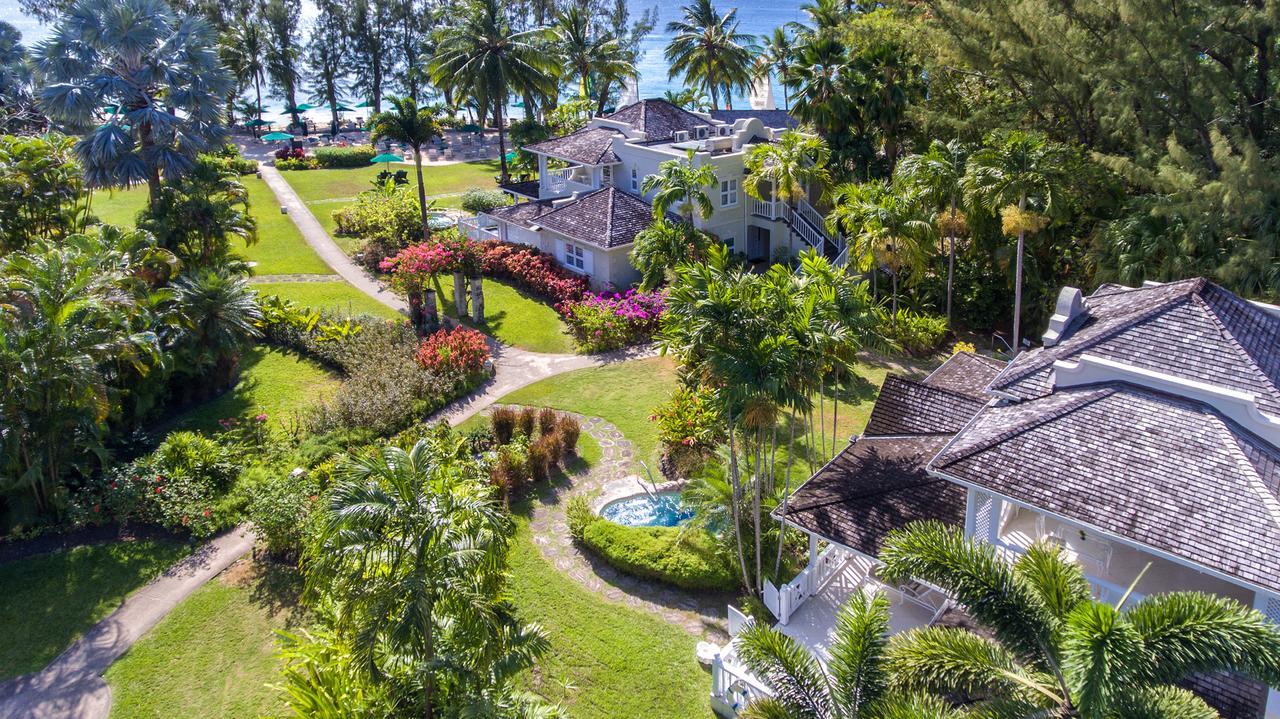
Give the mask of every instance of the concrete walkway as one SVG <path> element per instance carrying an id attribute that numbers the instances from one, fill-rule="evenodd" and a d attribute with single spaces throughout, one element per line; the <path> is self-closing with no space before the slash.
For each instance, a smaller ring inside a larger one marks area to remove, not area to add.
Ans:
<path id="1" fill-rule="evenodd" d="M 644 347 L 597 355 L 557 354 L 536 353 L 505 345 L 490 337 L 488 342 L 495 365 L 495 376 L 471 394 L 456 401 L 430 417 L 431 421 L 446 421 L 453 425 L 461 423 L 508 393 L 538 381 L 561 373 L 655 355 L 653 348 Z M 335 272 L 356 288 L 387 306 L 402 312 L 407 312 L 407 303 L 357 265 L 331 238 L 303 200 L 274 167 L 263 164 L 260 168 L 264 180 L 272 190 L 307 242 Z"/>
<path id="2" fill-rule="evenodd" d="M 0 717 L 7 719 L 108 719 L 111 702 L 110 690 L 101 675 L 140 638 L 183 600 L 250 550 L 255 542 L 252 533 L 244 525 L 212 540 L 131 595 L 109 616 L 97 624 L 40 672 L 19 677 L 0 685 Z"/>

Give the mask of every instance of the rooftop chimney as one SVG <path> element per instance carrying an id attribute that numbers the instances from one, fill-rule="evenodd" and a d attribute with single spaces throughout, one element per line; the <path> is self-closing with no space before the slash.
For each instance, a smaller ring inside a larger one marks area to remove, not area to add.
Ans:
<path id="1" fill-rule="evenodd" d="M 1045 347 L 1051 347 L 1059 343 L 1064 335 L 1076 320 L 1088 315 L 1088 309 L 1080 289 L 1071 287 L 1064 287 L 1060 292 L 1056 305 L 1055 312 L 1050 320 L 1048 329 L 1042 337 L 1042 342 Z"/>

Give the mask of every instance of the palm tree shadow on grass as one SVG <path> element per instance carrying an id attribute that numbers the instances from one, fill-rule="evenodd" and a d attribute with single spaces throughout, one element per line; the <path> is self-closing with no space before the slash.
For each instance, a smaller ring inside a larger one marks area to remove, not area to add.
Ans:
<path id="1" fill-rule="evenodd" d="M 294 565 L 261 557 L 253 562 L 249 581 L 251 601 L 274 616 L 283 616 L 285 628 L 292 629 L 306 624 L 308 613 L 301 601 L 304 585 L 303 577 Z"/>

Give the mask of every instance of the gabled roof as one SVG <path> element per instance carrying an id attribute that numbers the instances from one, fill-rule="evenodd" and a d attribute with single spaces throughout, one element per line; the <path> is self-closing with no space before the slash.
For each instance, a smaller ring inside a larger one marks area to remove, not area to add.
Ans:
<path id="1" fill-rule="evenodd" d="M 634 129 L 645 133 L 645 141 L 670 140 L 676 131 L 687 131 L 699 126 L 706 126 L 711 124 L 708 120 L 682 109 L 663 99 L 647 99 L 626 106 L 605 117 L 607 120 L 624 123 Z"/>
<path id="2" fill-rule="evenodd" d="M 524 149 L 531 152 L 549 155 L 584 165 L 603 165 L 614 164 L 619 161 L 613 150 L 613 139 L 621 135 L 618 130 L 611 128 L 584 128 L 568 135 L 526 145 Z"/>
<path id="3" fill-rule="evenodd" d="M 1032 400 L 987 406 L 929 466 L 932 470 L 1051 513 L 1068 518 L 1272 590 L 1280 589 L 1280 452 L 1202 403 L 1116 382 L 1095 385 L 1057 389 L 1053 394 Z"/>
<path id="4" fill-rule="evenodd" d="M 879 436 L 937 434 L 954 435 L 985 405 L 981 400 L 952 391 L 888 374 L 876 401 L 864 432 L 864 436 Z"/>
<path id="5" fill-rule="evenodd" d="M 969 352 L 956 352 L 922 381 L 927 385 L 947 390 L 985 401 L 989 397 L 986 388 L 1005 366 L 1004 362 Z"/>
<path id="6" fill-rule="evenodd" d="M 1087 299 L 1089 317 L 1068 331 L 1057 345 L 1028 351 L 1018 356 L 992 383 L 991 388 L 1026 400 L 1051 394 L 1052 363 L 1086 354 L 1254 395 L 1261 411 L 1280 415 L 1280 318 L 1202 278 L 1139 288 L 1103 286 Z"/>
<path id="7" fill-rule="evenodd" d="M 759 119 L 764 126 L 771 129 L 794 129 L 799 127 L 799 122 L 786 110 L 713 110 L 709 113 L 713 119 L 729 124 L 733 124 L 740 119 Z"/>
<path id="8" fill-rule="evenodd" d="M 550 212 L 554 209 L 552 201 L 546 200 L 519 203 L 512 205 L 496 208 L 486 213 L 496 219 L 528 228 L 535 224 L 537 219 Z"/>
<path id="9" fill-rule="evenodd" d="M 877 556 L 885 538 L 890 532 L 914 521 L 936 520 L 958 527 L 963 527 L 967 492 L 955 483 L 929 476 L 924 468 L 926 463 L 947 441 L 947 435 L 929 435 L 920 437 L 862 438 L 850 445 L 796 491 L 789 501 L 785 513 L 780 507 L 775 514 L 790 523 L 872 557 Z"/>
<path id="10" fill-rule="evenodd" d="M 652 206 L 641 198 L 611 186 L 590 193 L 557 207 L 539 218 L 537 224 L 572 239 L 607 249 L 632 243 L 637 234 L 653 223 Z"/>

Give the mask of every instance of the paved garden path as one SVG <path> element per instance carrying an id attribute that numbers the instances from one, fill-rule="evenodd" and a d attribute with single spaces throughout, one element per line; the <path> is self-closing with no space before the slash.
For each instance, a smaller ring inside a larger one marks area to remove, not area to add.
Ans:
<path id="1" fill-rule="evenodd" d="M 250 550 L 254 542 L 254 535 L 243 525 L 215 538 L 128 597 L 113 613 L 90 629 L 43 670 L 0 684 L 0 717 L 7 719 L 108 719 L 112 693 L 101 675 L 140 638 L 183 600 Z"/>
<path id="2" fill-rule="evenodd" d="M 444 420 L 456 426 L 509 392 L 543 379 L 565 372 L 654 355 L 653 349 L 647 347 L 597 355 L 557 354 L 536 353 L 505 345 L 490 337 L 488 341 L 495 365 L 495 376 L 471 394 L 454 402 L 428 419 L 433 421 Z M 369 275 L 336 244 L 297 193 L 274 167 L 261 163 L 260 170 L 264 180 L 274 193 L 307 242 L 334 271 L 354 287 L 387 306 L 402 312 L 407 312 L 407 303 L 382 283 Z"/>
<path id="3" fill-rule="evenodd" d="M 535 500 L 530 522 L 530 531 L 544 558 L 560 571 L 588 589 L 610 600 L 655 614 L 671 624 L 682 627 L 692 635 L 722 643 L 728 639 L 725 612 L 730 599 L 727 595 L 711 592 L 693 592 L 621 573 L 604 561 L 583 552 L 570 536 L 565 511 L 569 500 L 575 496 L 596 497 L 609 485 L 634 481 L 638 492 L 641 487 L 632 472 L 633 447 L 617 427 L 601 418 L 566 413 L 578 419 L 584 429 L 601 447 L 603 457 L 586 473 L 568 477 L 569 484 L 555 487 Z"/>

